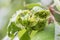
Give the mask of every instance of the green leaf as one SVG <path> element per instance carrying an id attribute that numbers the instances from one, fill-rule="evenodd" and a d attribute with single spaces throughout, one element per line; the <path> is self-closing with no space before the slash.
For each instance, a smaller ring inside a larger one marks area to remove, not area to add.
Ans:
<path id="1" fill-rule="evenodd" d="M 54 40 L 54 32 L 55 34 L 54 29 L 54 24 L 51 24 L 42 31 L 37 32 L 36 35 L 30 40 Z"/>
<path id="2" fill-rule="evenodd" d="M 16 26 L 15 22 L 11 22 L 11 23 L 8 27 L 8 36 L 12 38 L 14 38 L 17 34 L 20 29 L 20 28 Z"/>
<path id="3" fill-rule="evenodd" d="M 29 3 L 31 4 L 27 4 L 25 7 L 25 8 L 30 9 L 31 9 L 35 6 L 41 6 L 41 4 L 35 3 Z"/>
<path id="4" fill-rule="evenodd" d="M 55 13 L 54 15 L 55 19 L 59 25 L 60 23 L 60 14 Z"/>
<path id="5" fill-rule="evenodd" d="M 41 10 L 37 12 L 36 13 L 35 15 L 40 17 L 41 18 L 47 18 L 50 14 L 49 10 Z"/>
<path id="6" fill-rule="evenodd" d="M 60 0 L 54 0 L 54 2 L 58 11 L 60 11 Z"/>
<path id="7" fill-rule="evenodd" d="M 27 30 L 22 37 L 21 36 L 20 40 L 31 40 L 29 34 L 29 32 Z"/>
<path id="8" fill-rule="evenodd" d="M 20 38 L 25 34 L 26 30 L 27 29 L 22 29 L 24 30 L 20 30 L 18 33 L 18 37 Z"/>
<path id="9" fill-rule="evenodd" d="M 30 38 L 34 37 L 34 35 L 39 31 L 35 30 L 35 32 L 33 29 L 30 36 Z"/>

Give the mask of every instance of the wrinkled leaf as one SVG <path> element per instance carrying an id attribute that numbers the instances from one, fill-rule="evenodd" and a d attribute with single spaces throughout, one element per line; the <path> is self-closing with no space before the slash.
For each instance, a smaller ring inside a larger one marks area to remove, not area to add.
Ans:
<path id="1" fill-rule="evenodd" d="M 13 39 L 17 34 L 20 29 L 21 28 L 17 27 L 15 23 L 13 22 L 9 25 L 8 30 L 8 36 L 12 38 Z"/>

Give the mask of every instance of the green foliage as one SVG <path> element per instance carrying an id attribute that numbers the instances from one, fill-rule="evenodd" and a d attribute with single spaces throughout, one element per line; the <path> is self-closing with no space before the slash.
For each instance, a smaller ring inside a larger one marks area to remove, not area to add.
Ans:
<path id="1" fill-rule="evenodd" d="M 34 15 L 41 17 L 39 18 L 47 18 L 48 17 L 50 12 L 48 11 L 50 10 L 42 10 L 38 12 Z"/>
<path id="2" fill-rule="evenodd" d="M 49 24 L 43 31 L 39 31 L 30 39 L 33 40 L 54 40 L 54 39 L 55 35 L 54 37 L 55 33 L 54 35 L 55 32 L 55 28 L 53 23 Z"/>
<path id="3" fill-rule="evenodd" d="M 31 40 L 31 38 L 32 36 L 31 36 L 34 33 L 35 34 L 36 32 L 33 32 L 33 29 L 34 31 L 39 31 L 40 30 L 40 31 L 44 29 L 47 23 L 47 21 L 50 14 L 50 12 L 47 10 L 42 8 L 42 7 L 39 7 L 40 6 L 34 7 L 35 6 L 38 5 L 36 4 L 36 5 L 35 4 L 34 5 L 32 4 L 31 5 L 33 5 L 31 8 L 33 7 L 33 9 L 30 10 L 20 10 L 16 12 L 17 13 L 12 16 L 12 18 L 10 19 L 10 22 L 8 26 L 8 36 L 11 37 L 12 40 L 17 34 L 21 36 L 18 36 L 20 38 L 20 40 Z M 24 31 L 25 29 L 26 31 Z M 37 9 L 35 10 L 35 9 Z M 38 10 L 36 11 L 36 10 Z M 32 32 L 33 32 L 33 33 Z"/>
<path id="4" fill-rule="evenodd" d="M 55 6 L 55 10 L 60 11 L 60 0 L 54 0 Z M 54 15 L 55 19 L 58 23 L 59 25 L 60 23 L 60 14 L 59 14 L 55 12 Z"/>
<path id="5" fill-rule="evenodd" d="M 58 23 L 59 25 L 60 23 L 60 14 L 56 14 L 58 13 L 54 14 L 55 19 Z"/>
<path id="6" fill-rule="evenodd" d="M 17 33 L 20 29 L 21 28 L 17 27 L 15 23 L 13 22 L 12 21 L 8 28 L 8 36 L 12 38 L 13 39 L 17 34 Z M 14 31 L 14 29 L 15 29 L 15 30 Z"/>
<path id="7" fill-rule="evenodd" d="M 58 0 L 54 0 L 54 2 L 58 11 L 60 11 L 60 1 Z"/>
<path id="8" fill-rule="evenodd" d="M 21 40 L 31 40 L 29 34 L 27 30 L 20 39 Z"/>
<path id="9" fill-rule="evenodd" d="M 25 7 L 25 8 L 30 9 L 31 9 L 35 6 L 41 6 L 41 4 L 37 3 L 29 3 L 31 4 L 27 4 Z"/>

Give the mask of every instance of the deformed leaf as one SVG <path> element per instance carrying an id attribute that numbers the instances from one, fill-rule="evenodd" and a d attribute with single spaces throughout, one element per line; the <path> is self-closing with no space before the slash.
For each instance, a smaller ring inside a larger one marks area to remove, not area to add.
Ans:
<path id="1" fill-rule="evenodd" d="M 11 37 L 17 36 L 16 35 L 20 29 L 20 28 L 16 26 L 15 22 L 11 22 L 11 23 L 8 28 L 8 36 Z"/>

